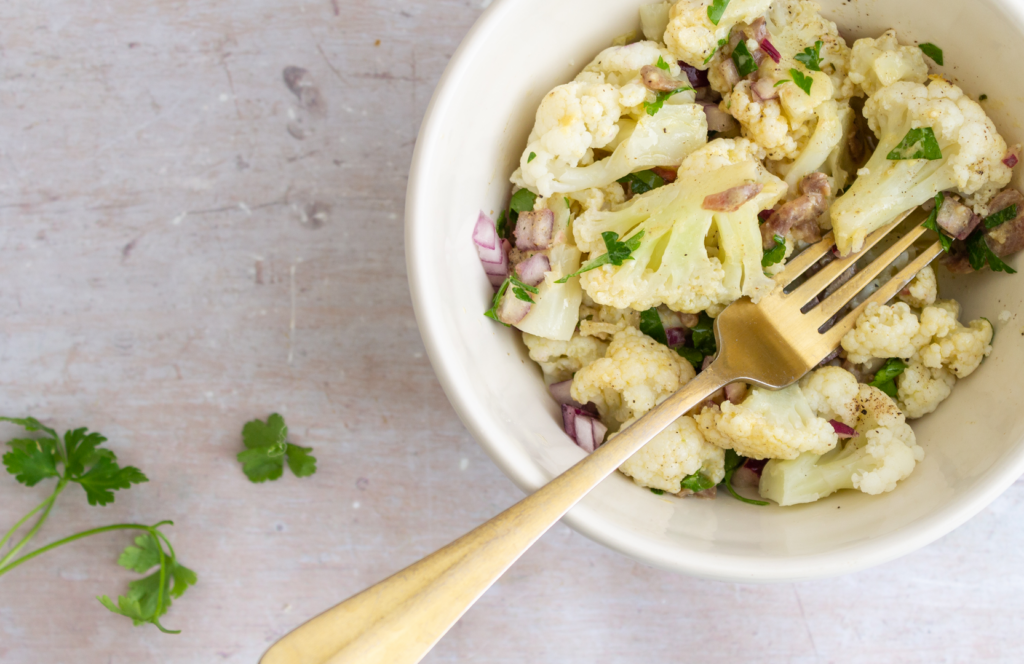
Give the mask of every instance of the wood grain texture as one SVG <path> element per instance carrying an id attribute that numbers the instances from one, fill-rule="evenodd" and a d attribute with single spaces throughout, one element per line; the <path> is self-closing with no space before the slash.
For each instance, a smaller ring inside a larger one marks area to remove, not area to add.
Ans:
<path id="1" fill-rule="evenodd" d="M 5 413 L 35 415 L 58 427 L 89 426 L 105 433 L 123 460 L 141 467 L 152 479 L 105 508 L 89 507 L 75 487 L 65 493 L 39 541 L 116 521 L 174 519 L 171 540 L 200 580 L 164 619 L 183 634 L 169 637 L 107 613 L 93 597 L 123 592 L 131 575 L 114 564 L 129 536 L 112 532 L 54 551 L 0 579 L 0 661 L 9 664 L 254 662 L 269 643 L 300 622 L 452 540 L 517 500 L 520 494 L 489 461 L 455 418 L 424 355 L 410 305 L 404 267 L 402 216 L 408 165 L 421 116 L 447 60 L 482 9 L 476 0 L 256 0 L 111 0 L 104 2 L 0 2 L 0 403 Z M 428 662 L 598 662 L 709 661 L 783 662 L 1019 662 L 1024 583 L 1021 567 L 1023 486 L 1020 482 L 978 517 L 934 545 L 899 561 L 844 578 L 816 583 L 750 586 L 701 581 L 648 568 L 601 548 L 561 525 L 552 530 L 479 602 L 430 655 Z M 321 469 L 315 477 L 252 486 L 234 461 L 243 422 L 276 410 L 287 416 L 295 442 L 315 447 Z M 26 489 L 0 477 L 0 514 L 10 523 L 44 497 L 46 488 Z"/>

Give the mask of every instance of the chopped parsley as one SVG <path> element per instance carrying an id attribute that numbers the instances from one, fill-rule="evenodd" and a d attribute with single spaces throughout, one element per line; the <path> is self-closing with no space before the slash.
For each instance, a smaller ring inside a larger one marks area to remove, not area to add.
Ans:
<path id="1" fill-rule="evenodd" d="M 992 229 L 1012 219 L 1016 218 L 1017 214 L 1017 205 L 1013 204 L 984 218 L 983 222 L 985 229 Z"/>
<path id="2" fill-rule="evenodd" d="M 942 49 L 936 45 L 931 43 L 923 43 L 918 45 L 923 53 L 933 60 L 937 64 L 940 66 L 944 65 L 943 53 Z"/>
<path id="3" fill-rule="evenodd" d="M 792 77 L 795 84 L 808 95 L 810 95 L 813 82 L 813 77 L 809 75 L 806 75 L 794 68 L 789 70 L 789 72 Z"/>
<path id="4" fill-rule="evenodd" d="M 986 94 L 981 94 L 979 97 L 979 101 L 985 101 L 988 99 L 988 95 Z"/>
<path id="5" fill-rule="evenodd" d="M 536 153 L 531 151 L 528 157 L 527 162 L 529 163 L 533 161 L 536 157 Z"/>
<path id="6" fill-rule="evenodd" d="M 993 272 L 1005 272 L 1009 274 L 1015 274 L 1017 271 L 1011 268 L 990 250 L 986 242 L 984 233 L 980 232 L 975 232 L 967 241 L 968 258 L 971 266 L 974 270 L 981 270 L 987 263 Z"/>
<path id="7" fill-rule="evenodd" d="M 518 300 L 533 303 L 533 301 L 529 294 L 529 293 L 538 294 L 539 290 L 535 287 L 524 283 L 512 272 L 508 278 L 508 279 L 513 287 L 513 293 Z"/>
<path id="8" fill-rule="evenodd" d="M 665 180 L 653 171 L 649 170 L 643 170 L 628 175 L 618 180 L 620 184 L 629 185 L 632 193 L 636 195 L 642 194 L 665 185 Z"/>
<path id="9" fill-rule="evenodd" d="M 485 316 L 503 324 L 507 327 L 511 327 L 509 325 L 500 320 L 497 312 L 503 295 L 504 295 L 510 283 L 510 278 L 506 278 L 492 299 L 492 306 L 484 314 Z"/>
<path id="10" fill-rule="evenodd" d="M 507 222 L 507 218 L 505 210 L 502 210 L 499 215 L 496 221 L 496 231 L 499 238 L 507 238 L 508 229 L 506 228 Z"/>
<path id="11" fill-rule="evenodd" d="M 288 429 L 282 416 L 273 412 L 265 423 L 257 418 L 245 424 L 242 430 L 242 440 L 246 449 L 237 454 L 238 461 L 242 463 L 242 470 L 251 482 L 260 483 L 269 480 L 276 480 L 282 476 L 286 459 L 290 469 L 298 477 L 308 477 L 316 472 L 316 458 L 310 454 L 312 448 L 298 446 L 287 441 Z"/>
<path id="12" fill-rule="evenodd" d="M 774 87 L 778 87 L 788 82 L 791 82 L 791 79 L 783 79 L 778 81 L 772 86 Z"/>
<path id="13" fill-rule="evenodd" d="M 740 41 L 733 50 L 732 57 L 738 72 L 741 78 L 746 76 L 757 70 L 757 64 L 744 41 Z"/>
<path id="14" fill-rule="evenodd" d="M 669 65 L 664 60 L 662 56 L 659 56 L 658 62 L 656 64 L 657 67 L 665 71 L 669 71 L 670 69 Z"/>
<path id="15" fill-rule="evenodd" d="M 703 62 L 703 64 L 707 64 L 714 56 L 718 49 L 726 44 L 726 39 L 722 38 L 724 39 L 719 39 L 717 46 L 712 49 L 711 53 L 707 56 Z"/>
<path id="16" fill-rule="evenodd" d="M 713 481 L 700 471 L 694 473 L 685 477 L 681 481 L 681 489 L 687 489 L 696 493 L 709 489 L 716 485 Z"/>
<path id="17" fill-rule="evenodd" d="M 942 153 L 931 127 L 922 127 L 909 130 L 907 134 L 895 148 L 885 157 L 889 160 L 905 160 L 918 159 L 937 160 L 942 158 Z"/>
<path id="18" fill-rule="evenodd" d="M 707 9 L 707 15 L 709 19 L 714 25 L 718 25 L 725 11 L 729 4 L 730 0 L 712 0 L 712 2 Z"/>
<path id="19" fill-rule="evenodd" d="M 668 345 L 667 336 L 661 318 L 655 306 L 645 311 L 641 312 L 640 319 L 640 329 L 642 333 L 664 345 Z"/>
<path id="20" fill-rule="evenodd" d="M 786 246 L 784 237 L 778 234 L 774 234 L 773 238 L 775 242 L 775 247 L 765 251 L 761 262 L 763 267 L 767 267 L 781 262 L 785 257 Z"/>
<path id="21" fill-rule="evenodd" d="M 693 348 L 685 346 L 680 346 L 675 349 L 679 355 L 691 363 L 696 371 L 700 371 L 703 362 L 704 356 L 701 352 Z"/>
<path id="22" fill-rule="evenodd" d="M 795 59 L 805 65 L 809 70 L 816 71 L 821 71 L 820 67 L 821 63 L 820 49 L 823 45 L 822 40 L 817 40 L 813 46 L 807 47 L 800 53 L 795 55 Z"/>
<path id="23" fill-rule="evenodd" d="M 656 93 L 656 97 L 654 102 L 643 101 L 643 106 L 648 115 L 653 116 L 659 111 L 660 111 L 664 104 L 671 96 L 684 91 L 693 90 L 693 88 L 689 86 L 683 86 L 674 90 Z"/>
<path id="24" fill-rule="evenodd" d="M 721 483 L 732 496 L 744 503 L 761 506 L 765 506 L 769 504 L 767 501 L 754 500 L 743 497 L 736 492 L 732 485 L 732 480 L 734 473 L 745 463 L 746 458 L 739 455 L 733 450 L 730 449 L 725 451 L 725 458 L 724 462 L 725 474 Z"/>
<path id="25" fill-rule="evenodd" d="M 521 189 L 512 196 L 510 203 L 510 207 L 514 212 L 519 213 L 533 210 L 536 198 L 536 194 L 527 189 Z"/>
<path id="26" fill-rule="evenodd" d="M 895 399 L 898 394 L 895 379 L 904 372 L 908 365 L 899 358 L 889 358 L 875 375 L 869 385 L 877 388 L 889 396 Z"/>
<path id="27" fill-rule="evenodd" d="M 576 272 L 556 281 L 556 283 L 564 283 L 573 277 L 607 264 L 619 266 L 626 260 L 632 260 L 631 252 L 639 248 L 644 233 L 643 229 L 641 231 L 627 240 L 619 242 L 619 234 L 613 231 L 606 231 L 601 234 L 608 252 L 587 262 Z"/>
<path id="28" fill-rule="evenodd" d="M 940 191 L 935 198 L 935 205 L 927 219 L 923 222 L 922 226 L 938 233 L 940 242 L 944 251 L 948 253 L 951 249 L 952 245 L 952 239 L 945 234 L 937 225 L 937 215 L 944 201 L 944 196 Z"/>
<path id="29" fill-rule="evenodd" d="M 650 488 L 650 491 L 656 495 L 663 495 L 665 492 L 663 490 L 654 488 Z"/>

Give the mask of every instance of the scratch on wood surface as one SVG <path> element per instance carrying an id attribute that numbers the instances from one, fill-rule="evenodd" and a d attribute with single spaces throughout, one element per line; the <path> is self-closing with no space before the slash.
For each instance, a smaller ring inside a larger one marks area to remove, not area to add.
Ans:
<path id="1" fill-rule="evenodd" d="M 291 306 L 289 332 L 288 365 L 292 365 L 294 353 L 294 342 L 296 323 L 296 287 L 295 283 L 296 265 L 292 264 L 290 267 L 290 288 Z"/>
<path id="2" fill-rule="evenodd" d="M 328 57 L 319 43 L 317 43 L 316 47 L 318 51 L 323 58 L 328 67 L 342 83 L 347 83 L 344 77 L 341 73 L 332 63 Z"/>

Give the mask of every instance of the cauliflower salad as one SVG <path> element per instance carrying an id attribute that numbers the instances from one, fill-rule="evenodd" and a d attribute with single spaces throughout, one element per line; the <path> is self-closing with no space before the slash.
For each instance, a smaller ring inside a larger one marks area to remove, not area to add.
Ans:
<path id="1" fill-rule="evenodd" d="M 939 45 L 901 43 L 894 31 L 848 43 L 812 0 L 675 0 L 641 7 L 641 31 L 621 36 L 570 81 L 545 94 L 514 174 L 510 203 L 495 219 L 481 212 L 472 237 L 495 294 L 486 316 L 517 329 L 562 410 L 565 432 L 589 453 L 690 381 L 710 364 L 717 351 L 712 322 L 725 307 L 743 296 L 757 302 L 777 285 L 773 278 L 793 255 L 832 230 L 836 246 L 817 267 L 862 249 L 866 236 L 911 208 L 925 209 L 928 245 L 938 237 L 945 252 L 937 264 L 923 268 L 890 303 L 868 305 L 837 351 L 791 387 L 775 391 L 734 382 L 670 425 L 619 468 L 638 485 L 658 494 L 713 496 L 719 486 L 744 503 L 787 506 L 819 500 L 843 488 L 874 495 L 892 491 L 926 455 L 908 422 L 933 412 L 991 354 L 994 329 L 988 319 L 963 320 L 959 303 L 939 296 L 937 272 L 1014 271 L 1003 259 L 1024 248 L 1024 195 L 1008 186 L 1021 146 L 1008 146 L 985 112 L 985 94 L 975 99 L 929 67 L 944 64 Z M 915 257 L 918 246 L 909 248 L 874 284 L 882 283 Z"/>

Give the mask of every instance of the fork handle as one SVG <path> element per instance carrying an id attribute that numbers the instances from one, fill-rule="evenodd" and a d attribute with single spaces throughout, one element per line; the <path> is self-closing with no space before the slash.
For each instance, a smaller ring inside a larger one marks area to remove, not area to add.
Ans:
<path id="1" fill-rule="evenodd" d="M 529 496 L 447 546 L 313 618 L 279 640 L 262 657 L 259 664 L 412 664 L 419 662 L 471 605 L 545 532 L 593 488 L 669 424 L 734 378 L 725 378 L 712 364 L 684 387 L 591 454 Z"/>

